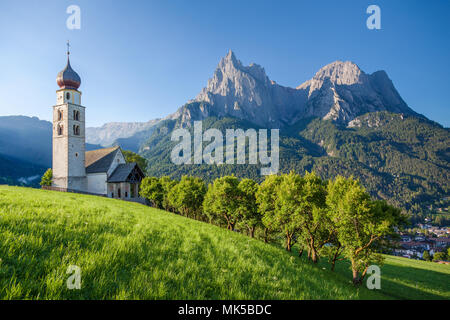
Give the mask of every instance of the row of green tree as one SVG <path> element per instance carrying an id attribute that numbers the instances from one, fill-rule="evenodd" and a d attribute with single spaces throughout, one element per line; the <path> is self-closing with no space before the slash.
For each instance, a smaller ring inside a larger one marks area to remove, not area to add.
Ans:
<path id="1" fill-rule="evenodd" d="M 300 256 L 306 251 L 311 262 L 317 263 L 320 257 L 328 257 L 333 271 L 336 262 L 342 258 L 348 259 L 351 263 L 354 284 L 361 284 L 371 263 L 382 263 L 381 250 L 390 246 L 398 228 L 406 223 L 407 219 L 400 210 L 389 205 L 384 201 L 373 200 L 357 180 L 339 176 L 333 180 L 323 181 L 316 173 L 307 173 L 303 176 L 292 172 L 288 174 L 267 176 L 261 185 L 250 179 L 239 179 L 234 176 L 226 176 L 216 179 L 207 187 L 202 179 L 196 177 L 184 176 L 178 182 L 167 177 L 146 177 L 141 184 L 140 195 L 150 201 L 153 206 L 188 217 L 228 228 L 229 230 L 245 232 L 251 237 L 255 237 L 256 233 L 267 242 L 283 237 L 286 250 L 291 251 L 294 246 L 298 247 Z"/>

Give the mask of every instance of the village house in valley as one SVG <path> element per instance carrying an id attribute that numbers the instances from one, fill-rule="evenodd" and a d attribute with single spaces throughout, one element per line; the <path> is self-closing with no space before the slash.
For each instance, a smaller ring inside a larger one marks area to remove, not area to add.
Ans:
<path id="1" fill-rule="evenodd" d="M 106 148 L 85 152 L 85 107 L 81 105 L 81 98 L 82 94 L 78 89 L 81 83 L 79 75 L 71 68 L 68 50 L 67 64 L 64 70 L 58 73 L 57 83 L 60 88 L 57 92 L 57 102 L 53 109 L 53 163 L 52 167 L 53 177 L 51 190 L 86 193 L 133 201 L 143 201 L 139 197 L 139 186 L 145 175 L 137 163 L 127 163 L 123 154 L 119 147 Z"/>

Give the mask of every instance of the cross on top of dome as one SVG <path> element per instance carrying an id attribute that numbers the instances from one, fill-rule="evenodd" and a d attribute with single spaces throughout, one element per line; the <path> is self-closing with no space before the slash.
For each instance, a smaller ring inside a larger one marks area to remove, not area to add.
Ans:
<path id="1" fill-rule="evenodd" d="M 81 83 L 81 79 L 77 73 L 73 70 L 70 64 L 70 58 L 69 60 L 70 50 L 70 44 L 68 40 L 67 42 L 67 64 L 65 68 L 63 70 L 58 73 L 56 81 L 57 81 L 58 86 L 62 89 L 72 89 L 77 90 L 79 87 Z"/>

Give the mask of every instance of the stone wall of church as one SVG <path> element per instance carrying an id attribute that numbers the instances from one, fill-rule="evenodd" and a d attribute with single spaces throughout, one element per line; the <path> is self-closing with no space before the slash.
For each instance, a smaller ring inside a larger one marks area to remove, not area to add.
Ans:
<path id="1" fill-rule="evenodd" d="M 87 192 L 87 180 L 85 176 L 83 177 L 69 177 L 68 180 L 68 188 L 69 190 L 73 190 Z"/>
<path id="2" fill-rule="evenodd" d="M 107 177 L 106 173 L 96 173 L 94 174 L 87 174 L 87 190 L 90 194 L 91 193 L 106 195 L 107 193 Z"/>

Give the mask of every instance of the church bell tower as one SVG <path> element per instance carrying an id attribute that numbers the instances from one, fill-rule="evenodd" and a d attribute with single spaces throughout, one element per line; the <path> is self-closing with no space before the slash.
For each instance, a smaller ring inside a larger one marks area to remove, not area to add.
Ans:
<path id="1" fill-rule="evenodd" d="M 85 108 L 81 104 L 81 93 L 78 89 L 81 83 L 80 77 L 72 68 L 70 64 L 70 46 L 68 42 L 67 59 L 67 64 L 64 70 L 58 73 L 56 81 L 60 89 L 56 91 L 57 99 L 56 105 L 53 108 L 53 169 L 53 187 L 58 187 L 64 189 L 80 191 L 87 191 L 87 183 L 85 165 Z"/>

